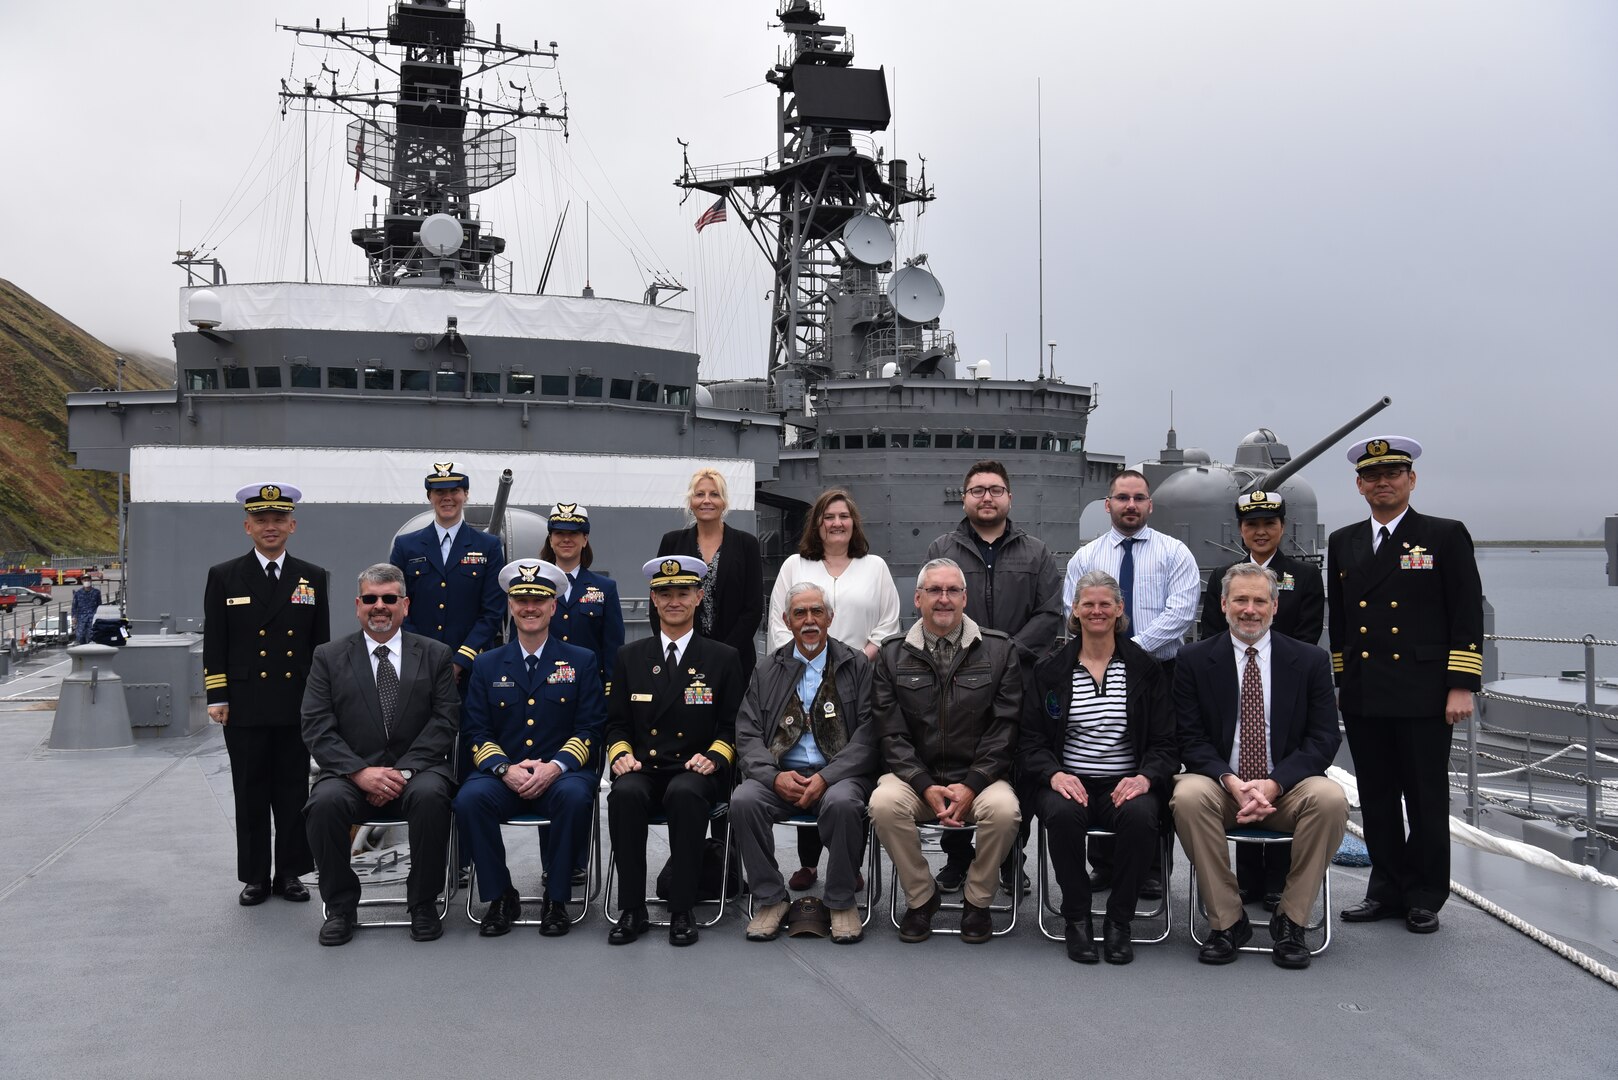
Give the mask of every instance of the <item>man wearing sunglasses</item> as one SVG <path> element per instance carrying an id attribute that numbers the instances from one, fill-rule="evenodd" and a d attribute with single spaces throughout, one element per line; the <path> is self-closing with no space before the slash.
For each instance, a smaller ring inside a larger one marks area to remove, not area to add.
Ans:
<path id="1" fill-rule="evenodd" d="M 374 819 L 407 820 L 411 863 L 406 887 L 413 941 L 430 941 L 443 934 L 436 900 L 445 880 L 453 775 L 450 756 L 455 743 L 460 709 L 452 652 L 447 645 L 401 630 L 409 607 L 403 574 L 390 563 L 372 565 L 359 575 L 355 611 L 360 630 L 316 649 L 302 707 L 303 738 L 320 771 L 304 810 L 309 844 L 320 872 L 320 893 L 328 916 L 318 935 L 321 945 L 343 945 L 353 937 L 361 885 L 350 865 L 350 826 Z"/>

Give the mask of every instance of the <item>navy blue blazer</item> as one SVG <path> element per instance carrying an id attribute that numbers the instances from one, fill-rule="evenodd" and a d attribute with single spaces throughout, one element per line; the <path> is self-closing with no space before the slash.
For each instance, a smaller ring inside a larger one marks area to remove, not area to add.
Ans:
<path id="1" fill-rule="evenodd" d="M 1330 659 L 1324 650 L 1271 631 L 1270 713 L 1271 775 L 1285 792 L 1307 777 L 1324 775 L 1341 742 Z M 1199 773 L 1217 781 L 1231 770 L 1229 762 L 1238 724 L 1240 689 L 1231 635 L 1228 631 L 1181 648 L 1177 658 L 1173 687 L 1181 754 L 1186 771 Z"/>
<path id="2" fill-rule="evenodd" d="M 463 522 L 453 542 L 447 565 L 442 559 L 436 524 L 397 537 L 388 560 L 404 574 L 410 607 L 402 629 L 445 643 L 454 651 L 454 662 L 467 669 L 481 652 L 498 644 L 507 606 L 497 576 L 505 561 L 502 541 Z"/>
<path id="3" fill-rule="evenodd" d="M 605 699 L 594 655 L 587 650 L 561 642 L 552 635 L 542 647 L 536 672 L 530 678 L 520 642 L 515 639 L 478 657 L 468 678 L 461 725 L 476 770 L 489 773 L 502 762 L 554 759 L 568 769 L 596 769 L 605 717 Z"/>
<path id="4" fill-rule="evenodd" d="M 625 627 L 618 589 L 612 578 L 581 567 L 574 575 L 574 582 L 566 599 L 558 598 L 550 632 L 566 643 L 587 649 L 595 655 L 605 692 L 610 694 L 614 663 L 625 640 Z"/>

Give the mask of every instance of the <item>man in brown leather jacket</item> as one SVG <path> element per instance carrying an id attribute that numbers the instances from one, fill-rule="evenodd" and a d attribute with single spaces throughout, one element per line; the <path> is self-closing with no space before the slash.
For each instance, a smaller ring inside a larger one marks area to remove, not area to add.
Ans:
<path id="1" fill-rule="evenodd" d="M 922 617 L 907 634 L 886 640 L 877 655 L 872 690 L 872 719 L 881 735 L 884 772 L 869 805 L 878 837 L 892 859 L 909 905 L 900 930 L 901 941 L 916 942 L 927 939 L 940 899 L 920 845 L 917 822 L 978 826 L 977 854 L 968 873 L 961 929 L 963 941 L 986 942 L 992 931 L 988 907 L 997 885 L 998 868 L 1014 841 L 1021 814 L 1009 780 L 1023 692 L 1016 644 L 1002 632 L 982 629 L 965 614 L 965 581 L 959 565 L 948 559 L 934 559 L 921 568 L 914 599 Z"/>

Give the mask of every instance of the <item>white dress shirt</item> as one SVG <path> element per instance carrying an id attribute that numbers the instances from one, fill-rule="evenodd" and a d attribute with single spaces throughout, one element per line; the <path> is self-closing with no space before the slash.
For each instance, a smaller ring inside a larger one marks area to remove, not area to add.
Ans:
<path id="1" fill-rule="evenodd" d="M 1379 551 L 1378 535 L 1383 528 L 1387 529 L 1390 539 L 1397 529 L 1403 518 L 1409 511 L 1408 505 L 1405 510 L 1385 524 L 1378 523 L 1374 517 L 1369 520 L 1372 548 L 1373 552 Z"/>
<path id="2" fill-rule="evenodd" d="M 370 655 L 371 670 L 374 684 L 377 675 L 379 660 L 375 653 L 376 647 L 386 645 L 389 651 L 388 656 L 397 676 L 400 671 L 402 655 L 402 629 L 396 629 L 392 637 L 384 641 L 378 641 L 367 634 L 366 639 L 367 650 Z"/>
<path id="3" fill-rule="evenodd" d="M 1159 660 L 1173 659 L 1194 621 L 1202 587 L 1196 562 L 1189 549 L 1180 541 L 1144 525 L 1133 537 L 1134 595 L 1128 609 L 1133 642 Z M 1118 579 L 1124 548 L 1125 535 L 1110 527 L 1108 532 L 1081 548 L 1069 561 L 1063 588 L 1064 611 L 1071 612 L 1078 580 L 1088 571 L 1101 570 Z"/>
<path id="4" fill-rule="evenodd" d="M 666 660 L 669 646 L 672 642 L 675 646 L 675 661 L 677 665 L 683 658 L 694 633 L 694 626 L 678 639 L 672 639 L 659 630 L 660 648 L 661 654 Z"/>

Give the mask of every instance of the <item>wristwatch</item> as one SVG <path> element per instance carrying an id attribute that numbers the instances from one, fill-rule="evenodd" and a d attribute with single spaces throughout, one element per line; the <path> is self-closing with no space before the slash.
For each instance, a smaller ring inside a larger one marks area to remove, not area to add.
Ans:
<path id="1" fill-rule="evenodd" d="M 510 764 L 507 762 L 502 762 L 492 769 L 493 775 L 498 778 L 503 778 L 510 769 Z"/>
<path id="2" fill-rule="evenodd" d="M 408 782 L 413 778 L 414 770 L 406 769 L 400 771 L 400 775 Z"/>

